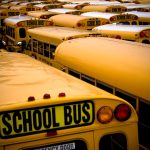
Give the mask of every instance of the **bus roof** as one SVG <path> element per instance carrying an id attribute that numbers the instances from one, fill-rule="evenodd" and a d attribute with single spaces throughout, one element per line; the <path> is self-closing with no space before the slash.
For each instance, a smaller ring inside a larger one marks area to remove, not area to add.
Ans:
<path id="1" fill-rule="evenodd" d="M 150 45 L 149 45 L 121 40 L 109 38 L 99 37 L 89 37 L 85 38 L 80 38 L 67 41 L 62 43 L 56 48 L 55 57 L 55 61 L 56 61 L 63 65 L 73 69 L 87 75 L 99 80 L 112 86 L 123 90 L 137 96 L 150 101 L 150 58 Z"/>
<path id="2" fill-rule="evenodd" d="M 57 14 L 59 15 L 55 15 L 51 17 L 50 16 L 50 20 L 54 21 L 55 23 L 55 19 L 57 21 L 58 19 L 58 22 L 61 21 L 65 22 L 64 21 L 65 19 L 66 25 L 68 23 L 72 23 L 70 24 L 74 23 L 78 22 L 78 21 L 86 19 L 90 19 L 91 18 L 92 19 L 96 17 L 88 17 L 79 15 L 65 14 Z"/>
<path id="3" fill-rule="evenodd" d="M 59 8 L 55 8 L 54 9 L 50 9 L 48 10 L 49 12 L 62 13 L 73 12 L 80 11 L 75 9 Z"/>
<path id="4" fill-rule="evenodd" d="M 17 16 L 15 16 L 9 17 L 4 20 L 5 23 L 8 24 L 14 25 L 21 21 L 24 21 L 34 19 L 33 17 L 24 15 L 23 16 L 21 15 Z"/>
<path id="5" fill-rule="evenodd" d="M 126 12 L 123 13 L 127 14 L 132 14 L 136 15 L 140 18 L 150 18 L 150 12 L 146 12 L 134 11 L 130 11 Z"/>
<path id="6" fill-rule="evenodd" d="M 57 13 L 49 12 L 44 10 L 40 10 L 38 11 L 29 11 L 28 10 L 27 15 L 34 17 L 39 18 L 43 15 L 55 15 Z"/>
<path id="7" fill-rule="evenodd" d="M 58 97 L 58 94 L 64 91 L 67 97 L 92 96 L 96 96 L 100 95 L 102 97 L 108 96 L 115 97 L 110 94 L 91 85 L 73 77 L 59 70 L 41 62 L 34 59 L 24 54 L 12 52 L 13 53 L 5 52 L 0 52 L 0 72 L 1 76 L 0 81 L 0 88 L 1 92 L 0 97 L 0 105 L 17 104 L 27 102 L 29 96 L 33 96 L 37 99 L 44 99 L 42 98 L 45 93 L 49 93 L 52 99 Z"/>
<path id="8" fill-rule="evenodd" d="M 122 6 L 117 4 L 115 5 L 111 5 L 105 4 L 107 5 L 89 5 L 85 6 L 80 10 L 84 12 L 85 10 L 85 12 L 88 11 L 106 11 L 106 9 L 111 8 L 123 8 L 125 11 L 126 7 L 127 6 Z"/>
<path id="9" fill-rule="evenodd" d="M 101 12 L 93 11 L 91 12 L 86 12 L 81 14 L 81 16 L 87 16 L 92 17 L 103 18 L 108 19 L 113 16 L 118 15 L 118 14 L 106 12 Z"/>
<path id="10" fill-rule="evenodd" d="M 35 37 L 35 39 L 45 42 L 49 42 L 53 44 L 57 44 L 57 45 L 65 40 L 69 39 L 70 38 L 75 38 L 87 35 L 88 36 L 90 35 L 88 34 L 96 33 L 91 31 L 85 30 L 74 28 L 64 27 L 52 26 L 48 26 L 46 27 L 40 27 L 31 29 L 27 29 L 29 30 L 27 31 L 29 35 L 29 36 L 33 36 L 33 40 Z"/>
<path id="11" fill-rule="evenodd" d="M 116 24 L 107 24 L 105 25 L 98 26 L 94 28 L 93 27 L 93 31 L 98 30 L 105 30 L 118 31 L 133 32 L 140 32 L 144 30 L 150 30 L 150 25 L 130 25 Z"/>
<path id="12" fill-rule="evenodd" d="M 26 8 L 26 6 L 20 5 L 15 5 L 13 6 L 12 6 L 8 9 L 13 10 L 20 10 L 24 8 Z"/>

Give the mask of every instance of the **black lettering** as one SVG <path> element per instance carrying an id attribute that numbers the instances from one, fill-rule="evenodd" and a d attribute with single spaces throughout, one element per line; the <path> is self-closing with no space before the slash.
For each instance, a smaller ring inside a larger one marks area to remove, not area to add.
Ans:
<path id="1" fill-rule="evenodd" d="M 85 115 L 82 119 L 83 119 L 83 122 L 88 122 L 90 119 L 90 115 L 88 111 L 89 108 L 90 110 L 90 107 L 88 103 L 84 103 L 83 107 L 82 105 L 82 110 Z"/>
<path id="2" fill-rule="evenodd" d="M 11 134 L 12 130 L 12 127 L 10 123 L 9 124 L 9 120 L 11 120 L 11 116 L 7 113 L 5 113 L 4 115 L 3 113 L 2 120 L 3 124 L 7 127 L 2 129 L 3 130 L 3 134 L 7 135 Z"/>
<path id="3" fill-rule="evenodd" d="M 41 116 L 41 112 L 39 110 L 35 110 L 33 113 L 33 124 L 35 129 L 37 130 L 41 129 L 42 125 L 42 121 L 41 118 L 42 120 Z"/>
<path id="4" fill-rule="evenodd" d="M 77 105 L 73 105 L 73 111 L 74 121 L 77 125 L 78 124 L 81 122 L 81 105 L 79 104 Z"/>
<path id="5" fill-rule="evenodd" d="M 22 116 L 23 116 L 23 124 L 24 125 L 23 128 L 24 128 L 24 132 L 27 132 L 27 131 L 32 131 L 32 118 L 31 118 L 31 111 L 28 111 L 27 112 L 26 111 L 22 113 Z M 26 114 L 27 113 L 27 114 Z"/>
<path id="6" fill-rule="evenodd" d="M 19 120 L 21 120 L 21 114 L 18 112 L 14 112 L 13 117 L 13 127 L 15 132 L 18 133 L 22 131 L 22 125 L 20 124 L 19 126 L 18 121 Z"/>
<path id="7" fill-rule="evenodd" d="M 67 125 L 71 124 L 72 120 L 71 111 L 71 107 L 69 106 L 64 106 L 64 117 L 65 125 Z"/>
<path id="8" fill-rule="evenodd" d="M 49 109 L 44 109 L 43 114 L 43 124 L 44 128 L 50 128 L 51 126 L 51 113 Z"/>
<path id="9" fill-rule="evenodd" d="M 58 127 L 59 125 L 60 124 L 56 122 L 56 115 L 55 108 L 52 108 L 52 113 L 53 123 L 53 127 Z"/>

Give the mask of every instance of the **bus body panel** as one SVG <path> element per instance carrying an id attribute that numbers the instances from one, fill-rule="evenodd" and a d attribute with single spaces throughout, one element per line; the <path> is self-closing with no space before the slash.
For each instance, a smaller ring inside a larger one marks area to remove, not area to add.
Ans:
<path id="1" fill-rule="evenodd" d="M 129 91 L 135 95 L 139 95 L 145 99 L 150 100 L 149 86 L 150 80 L 149 76 L 150 72 L 150 67 L 145 64 L 150 64 L 149 60 L 150 53 L 149 49 L 150 47 L 149 45 L 145 45 L 138 43 L 133 43 L 126 41 L 119 41 L 116 39 L 100 38 L 88 37 L 90 38 L 78 39 L 74 39 L 71 43 L 66 41 L 58 46 L 56 50 L 55 56 L 55 60 L 61 64 L 68 67 L 95 78 L 103 81 L 104 82 L 116 87 L 120 89 L 124 89 L 125 91 Z M 142 71 L 138 72 L 139 67 Z M 75 56 L 73 60 L 71 56 Z M 124 58 L 128 58 L 127 62 Z M 74 59 L 78 60 L 78 64 Z M 79 49 L 76 52 L 75 49 Z M 92 67 L 92 73 L 90 67 Z M 132 62 L 132 65 L 129 64 Z M 86 57 L 79 57 L 84 56 Z M 85 54 L 88 53 L 88 55 Z M 124 78 L 124 80 L 121 79 Z M 136 81 L 135 79 L 136 76 Z"/>

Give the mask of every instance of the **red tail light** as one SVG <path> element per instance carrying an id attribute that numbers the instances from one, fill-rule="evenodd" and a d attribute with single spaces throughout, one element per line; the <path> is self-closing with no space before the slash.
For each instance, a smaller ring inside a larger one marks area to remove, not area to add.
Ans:
<path id="1" fill-rule="evenodd" d="M 80 27 L 81 27 L 82 24 L 81 23 L 77 23 L 77 26 Z"/>
<path id="2" fill-rule="evenodd" d="M 144 32 L 140 32 L 140 37 L 142 38 L 146 36 Z"/>
<path id="3" fill-rule="evenodd" d="M 129 105 L 125 104 L 121 104 L 117 106 L 114 112 L 114 114 L 115 118 L 119 121 L 125 121 L 130 118 L 131 114 L 131 107 L 130 109 Z"/>

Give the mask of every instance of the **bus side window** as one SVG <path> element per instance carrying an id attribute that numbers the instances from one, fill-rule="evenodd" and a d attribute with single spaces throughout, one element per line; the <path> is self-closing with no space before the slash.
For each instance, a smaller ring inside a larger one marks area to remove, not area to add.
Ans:
<path id="1" fill-rule="evenodd" d="M 49 58 L 49 44 L 45 43 L 44 44 L 44 56 Z"/>
<path id="2" fill-rule="evenodd" d="M 73 76 L 80 79 L 80 73 L 78 73 L 78 72 L 68 68 L 68 73 Z"/>
<path id="3" fill-rule="evenodd" d="M 96 86 L 110 93 L 113 93 L 113 88 L 112 88 L 104 83 L 101 82 L 97 80 L 96 82 Z"/>
<path id="4" fill-rule="evenodd" d="M 38 42 L 38 53 L 42 55 L 43 55 L 43 43 L 39 41 Z"/>
<path id="5" fill-rule="evenodd" d="M 38 47 L 38 43 L 37 40 L 33 39 L 33 52 L 37 52 Z"/>
<path id="6" fill-rule="evenodd" d="M 55 54 L 56 46 L 51 44 L 50 45 L 50 58 L 53 59 L 54 59 L 54 54 L 55 56 L 54 52 Z"/>
<path id="7" fill-rule="evenodd" d="M 95 80 L 92 78 L 86 75 L 82 74 L 81 77 L 82 80 L 93 85 L 95 85 Z"/>
<path id="8" fill-rule="evenodd" d="M 27 44 L 26 49 L 30 51 L 31 51 L 31 38 Z"/>
<path id="9" fill-rule="evenodd" d="M 25 38 L 26 37 L 26 33 L 25 28 L 20 28 L 19 31 L 20 38 Z"/>

